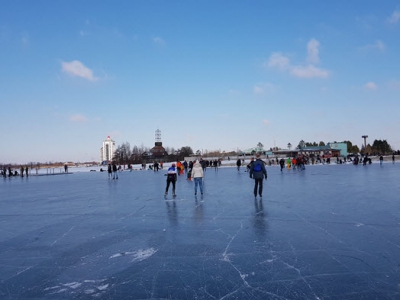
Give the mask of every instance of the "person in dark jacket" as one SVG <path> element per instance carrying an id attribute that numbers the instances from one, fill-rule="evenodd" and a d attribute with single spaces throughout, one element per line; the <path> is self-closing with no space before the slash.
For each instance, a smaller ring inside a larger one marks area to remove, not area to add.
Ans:
<path id="1" fill-rule="evenodd" d="M 118 172 L 117 172 L 118 170 L 115 162 L 112 163 L 113 179 L 118 179 Z"/>
<path id="2" fill-rule="evenodd" d="M 267 180 L 267 173 L 266 171 L 264 162 L 260 159 L 260 153 L 256 153 L 256 159 L 252 164 L 250 168 L 250 178 L 253 178 L 255 182 L 254 189 L 254 196 L 257 197 L 257 190 L 260 197 L 262 197 L 263 187 L 263 179 Z"/>
<path id="3" fill-rule="evenodd" d="M 110 163 L 108 165 L 108 170 L 107 168 L 108 172 L 108 176 L 110 180 L 112 177 L 112 167 Z"/>
<path id="4" fill-rule="evenodd" d="M 249 165 L 248 163 L 247 168 L 245 172 L 249 172 L 251 168 L 252 163 L 253 165 L 254 160 L 253 156 L 250 160 Z"/>
<path id="5" fill-rule="evenodd" d="M 238 172 L 240 171 L 241 161 L 239 158 L 236 163 Z"/>
<path id="6" fill-rule="evenodd" d="M 285 163 L 285 162 L 283 158 L 281 160 L 280 158 L 279 164 L 280 162 L 280 167 L 281 173 L 284 167 Z"/>
<path id="7" fill-rule="evenodd" d="M 165 198 L 168 194 L 168 192 L 170 184 L 172 183 L 172 193 L 173 197 L 176 197 L 175 189 L 176 187 L 177 176 L 177 172 L 175 163 L 173 163 L 171 167 L 168 169 L 167 174 L 167 183 L 165 193 Z"/>

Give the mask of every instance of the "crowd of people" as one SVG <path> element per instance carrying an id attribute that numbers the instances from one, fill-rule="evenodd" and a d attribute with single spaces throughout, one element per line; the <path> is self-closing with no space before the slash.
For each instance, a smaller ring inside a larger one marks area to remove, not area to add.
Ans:
<path id="1" fill-rule="evenodd" d="M 267 157 L 267 162 L 261 160 L 261 155 L 257 152 L 255 159 L 252 157 L 246 167 L 245 172 L 249 172 L 250 178 L 254 179 L 254 188 L 253 192 L 255 197 L 259 196 L 262 197 L 263 185 L 263 179 L 267 180 L 267 176 L 266 165 L 271 166 L 275 164 L 280 166 L 281 173 L 286 167 L 289 171 L 291 169 L 304 171 L 307 164 L 315 164 L 319 163 L 324 164 L 331 164 L 331 157 L 324 157 L 316 156 L 311 157 L 301 154 L 295 157 L 283 159 L 276 158 L 272 160 Z M 203 184 L 204 174 L 207 167 L 214 167 L 216 171 L 220 165 L 221 167 L 221 160 L 216 159 L 209 161 L 201 158 L 196 160 L 182 163 L 179 161 L 175 164 L 174 162 L 167 172 L 167 183 L 165 193 L 167 197 L 169 188 L 172 182 L 172 194 L 174 198 L 176 195 L 175 193 L 177 177 L 186 173 L 189 180 L 194 180 L 195 184 L 194 189 L 195 195 L 197 195 L 197 190 L 199 185 L 201 194 L 203 195 Z M 356 157 L 354 158 L 343 158 L 335 157 L 337 165 L 349 162 L 357 165 L 359 161 L 364 165 L 373 163 L 372 162 L 371 158 L 366 155 L 361 158 Z M 237 158 L 236 165 L 239 173 L 241 166 L 245 164 L 245 159 Z M 381 165 L 383 160 L 382 154 L 379 158 Z M 392 160 L 394 164 L 395 161 L 395 157 L 393 153 Z"/>
<path id="2" fill-rule="evenodd" d="M 19 170 L 21 171 L 19 173 L 18 170 L 15 170 L 10 167 L 12 166 L 7 167 L 4 166 L 1 171 L 0 174 L 1 176 L 5 178 L 8 177 L 19 176 L 24 177 L 24 172 L 27 177 L 29 176 L 29 171 L 28 167 L 25 167 L 21 166 Z"/>
<path id="3" fill-rule="evenodd" d="M 261 154 L 257 153 L 254 160 L 253 156 L 246 166 L 245 172 L 249 172 L 250 178 L 254 179 L 254 187 L 253 191 L 254 197 L 262 197 L 263 185 L 263 179 L 267 180 L 267 176 L 266 165 L 279 165 L 282 172 L 285 167 L 289 170 L 292 169 L 305 170 L 305 165 L 318 163 L 325 164 L 330 164 L 332 158 L 328 157 L 320 157 L 319 155 L 310 157 L 302 154 L 291 158 L 275 158 L 271 160 L 267 156 L 267 161 L 261 160 Z M 216 172 L 222 164 L 222 159 L 217 159 L 209 160 L 201 158 L 190 161 L 178 161 L 169 167 L 166 174 L 167 178 L 165 192 L 167 197 L 169 189 L 172 183 L 172 196 L 176 198 L 176 184 L 178 176 L 183 176 L 186 174 L 187 179 L 194 181 L 194 194 L 197 195 L 198 187 L 202 196 L 204 192 L 204 175 L 208 167 L 212 167 Z M 342 158 L 336 157 L 336 163 L 339 164 L 350 162 L 355 165 L 361 163 L 364 165 L 373 163 L 371 159 L 367 154 L 362 157 L 347 157 Z M 13 170 L 10 166 L 4 167 L 0 171 L 2 177 L 25 176 L 29 176 L 29 171 L 28 167 L 20 166 L 20 172 Z M 114 180 L 118 180 L 118 173 L 123 171 L 122 167 L 113 161 L 107 165 L 108 178 Z M 146 163 L 142 163 L 141 170 L 151 170 L 157 172 L 164 167 L 164 162 L 153 161 L 155 163 L 147 165 Z M 239 173 L 241 166 L 245 164 L 245 158 L 237 158 L 236 166 Z M 133 165 L 128 165 L 127 169 L 133 171 Z M 379 160 L 381 165 L 384 159 L 381 154 Z M 65 165 L 64 170 L 67 174 L 69 166 Z M 392 156 L 392 163 L 396 162 L 394 153 Z M 101 167 L 100 172 L 104 171 Z"/>

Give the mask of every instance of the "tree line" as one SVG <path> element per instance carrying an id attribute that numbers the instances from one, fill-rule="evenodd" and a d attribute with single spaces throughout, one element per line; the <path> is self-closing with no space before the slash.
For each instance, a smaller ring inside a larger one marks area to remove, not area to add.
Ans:
<path id="1" fill-rule="evenodd" d="M 117 146 L 113 156 L 113 161 L 119 164 L 140 164 L 144 162 L 148 163 L 153 161 L 156 159 L 151 156 L 151 148 L 147 147 L 143 145 L 139 146 L 133 145 L 135 146 L 131 147 L 128 141 Z M 193 149 L 189 146 L 185 146 L 178 149 L 171 147 L 165 147 L 165 154 L 162 159 L 171 160 L 183 160 L 183 158 L 189 156 L 193 154 Z"/>
<path id="2" fill-rule="evenodd" d="M 128 141 L 118 146 L 114 154 L 113 159 L 115 161 L 119 164 L 137 164 L 154 161 L 154 157 L 151 156 L 151 148 L 147 147 L 143 145 L 139 146 L 134 145 L 132 148 Z M 368 144 L 366 147 L 362 146 L 361 150 L 357 145 L 353 145 L 351 141 L 346 140 L 341 143 L 347 143 L 347 150 L 349 154 L 352 153 L 356 154 L 359 153 L 372 155 L 370 154 L 390 154 L 394 152 L 389 143 L 385 140 L 374 140 L 372 145 Z M 176 149 L 168 146 L 164 148 L 166 152 L 162 159 L 171 161 L 174 160 L 182 160 L 186 157 L 193 155 L 194 152 L 190 146 L 186 146 Z M 201 155 L 206 156 L 216 156 L 220 157 L 227 156 L 233 156 L 237 154 L 236 152 L 227 152 L 218 150 L 210 151 L 205 150 L 203 154 L 200 150 L 196 150 L 195 154 L 199 156 Z M 318 142 L 306 142 L 302 139 L 296 148 L 297 149 L 313 146 L 326 146 L 326 143 L 322 141 Z M 258 148 L 262 148 L 263 144 L 259 142 L 257 145 Z M 290 151 L 292 146 L 290 142 L 287 146 Z"/>

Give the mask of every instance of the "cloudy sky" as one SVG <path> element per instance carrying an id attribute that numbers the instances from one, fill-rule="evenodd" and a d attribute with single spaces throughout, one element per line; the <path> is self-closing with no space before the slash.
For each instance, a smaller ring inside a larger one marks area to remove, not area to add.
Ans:
<path id="1" fill-rule="evenodd" d="M 115 1 L 28 1 L 3 1 L 0 10 L 0 138 L 2 142 L 0 163 L 23 163 L 33 161 L 76 161 L 99 160 L 102 142 L 109 134 L 118 144 L 128 142 L 132 145 L 154 146 L 156 128 L 161 130 L 163 145 L 176 148 L 189 145 L 195 150 L 233 150 L 254 147 L 260 141 L 266 148 L 275 147 L 286 148 L 288 143 L 296 146 L 301 139 L 311 142 L 349 140 L 361 147 L 363 135 L 368 135 L 370 144 L 375 139 L 385 139 L 396 149 L 400 149 L 400 6 L 398 1 Z"/>

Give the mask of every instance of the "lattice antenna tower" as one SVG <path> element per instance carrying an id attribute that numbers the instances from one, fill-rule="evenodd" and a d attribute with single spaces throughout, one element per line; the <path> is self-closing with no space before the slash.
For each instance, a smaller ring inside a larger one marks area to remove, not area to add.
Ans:
<path id="1" fill-rule="evenodd" d="M 155 142 L 157 143 L 161 143 L 161 132 L 158 128 L 155 132 Z"/>

